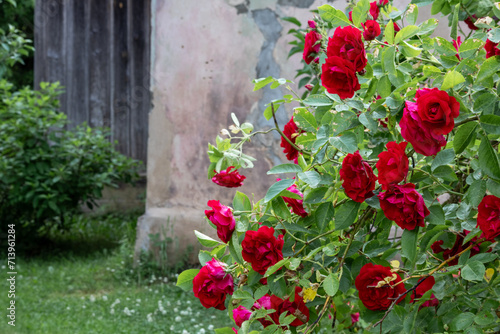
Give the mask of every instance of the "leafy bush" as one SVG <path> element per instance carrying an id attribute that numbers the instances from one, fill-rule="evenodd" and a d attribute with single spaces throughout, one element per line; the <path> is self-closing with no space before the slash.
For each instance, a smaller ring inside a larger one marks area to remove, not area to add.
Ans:
<path id="1" fill-rule="evenodd" d="M 0 81 L 0 167 L 0 216 L 3 222 L 18 221 L 33 223 L 37 226 L 55 217 L 59 217 L 60 224 L 64 224 L 65 214 L 77 211 L 83 202 L 91 209 L 95 204 L 95 200 L 102 196 L 102 189 L 106 186 L 116 187 L 119 182 L 131 183 L 137 178 L 138 162 L 124 156 L 113 149 L 113 144 L 109 142 L 107 131 L 102 129 L 92 129 L 85 125 L 79 126 L 73 130 L 64 130 L 67 123 L 67 116 L 57 111 L 58 105 L 57 97 L 61 90 L 58 84 L 41 83 L 41 91 L 34 91 L 26 88 L 20 91 L 13 91 L 13 85 L 4 81 Z"/>

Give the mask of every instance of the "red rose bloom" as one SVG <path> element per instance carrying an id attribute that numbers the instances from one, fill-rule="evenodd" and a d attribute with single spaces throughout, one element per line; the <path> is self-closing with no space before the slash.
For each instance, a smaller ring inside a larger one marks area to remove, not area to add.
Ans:
<path id="1" fill-rule="evenodd" d="M 235 220 L 233 216 L 232 212 L 230 208 L 221 204 L 220 201 L 211 200 L 206 204 L 212 208 L 212 210 L 205 210 L 205 214 L 208 219 L 217 227 L 217 235 L 224 243 L 228 243 L 235 229 Z"/>
<path id="2" fill-rule="evenodd" d="M 283 133 L 291 142 L 295 144 L 298 135 L 304 131 L 298 129 L 298 128 L 294 121 L 293 116 L 290 120 L 284 127 Z M 288 160 L 297 160 L 299 152 L 283 138 L 281 138 L 281 142 L 280 147 L 284 148 L 283 153 L 285 153 Z"/>
<path id="3" fill-rule="evenodd" d="M 458 101 L 447 93 L 437 88 L 429 89 L 428 88 L 417 90 L 415 97 L 417 105 L 417 111 L 423 124 L 426 128 L 431 129 L 436 135 L 445 135 L 452 131 L 454 127 L 454 118 L 458 117 L 459 113 L 460 105 Z"/>
<path id="4" fill-rule="evenodd" d="M 272 309 L 271 301 L 271 297 L 268 293 L 255 302 L 252 308 L 252 310 L 254 310 L 262 308 L 268 310 Z M 264 318 L 259 318 L 257 319 L 263 326 L 265 328 L 274 323 L 269 319 L 271 315 L 269 315 Z"/>
<path id="5" fill-rule="evenodd" d="M 355 286 L 359 293 L 359 297 L 365 307 L 373 311 L 382 310 L 387 310 L 394 300 L 406 291 L 403 283 L 397 284 L 402 281 L 400 276 L 398 274 L 391 272 L 391 268 L 380 265 L 374 265 L 370 262 L 362 267 L 360 273 L 355 280 Z M 400 303 L 405 298 L 402 298 L 397 302 Z"/>
<path id="6" fill-rule="evenodd" d="M 411 303 L 415 303 L 415 299 L 420 299 L 427 291 L 431 290 L 435 283 L 435 280 L 433 276 L 429 276 L 421 283 L 420 283 L 414 291 L 411 296 Z M 431 298 L 431 299 L 424 302 L 420 307 L 420 308 L 425 307 L 429 307 L 436 306 L 439 304 L 439 300 L 432 293 Z"/>
<path id="7" fill-rule="evenodd" d="M 257 231 L 247 231 L 242 242 L 242 255 L 244 260 L 251 263 L 253 270 L 263 275 L 264 275 L 268 268 L 283 259 L 282 249 L 284 244 L 283 235 L 279 235 L 277 239 L 274 236 L 274 228 L 265 226 L 261 226 Z"/>
<path id="8" fill-rule="evenodd" d="M 370 14 L 373 18 L 373 20 L 377 20 L 378 17 L 380 12 L 377 2 L 378 1 L 375 1 L 370 3 L 370 8 L 369 12 Z"/>
<path id="9" fill-rule="evenodd" d="M 252 312 L 241 305 L 240 305 L 235 309 L 233 309 L 233 317 L 235 322 L 238 327 L 241 327 L 242 323 L 250 318 Z"/>
<path id="10" fill-rule="evenodd" d="M 292 302 L 288 299 L 284 300 L 274 295 L 270 296 L 271 304 L 271 308 L 277 311 L 270 314 L 271 318 L 273 319 L 274 323 L 279 324 L 279 316 L 285 311 L 287 316 L 291 314 L 296 316 L 296 319 L 289 326 L 296 327 L 301 326 L 309 321 L 309 310 L 306 306 L 302 297 L 298 295 L 302 290 L 302 288 L 295 286 L 295 292 L 294 301 Z"/>
<path id="11" fill-rule="evenodd" d="M 415 102 L 406 101 L 406 106 L 403 112 L 403 116 L 399 124 L 401 128 L 401 134 L 404 139 L 412 144 L 415 151 L 426 156 L 432 156 L 437 154 L 446 144 L 446 140 L 443 135 L 439 135 L 427 128 L 423 123 L 417 111 L 417 103 Z"/>
<path id="12" fill-rule="evenodd" d="M 474 25 L 475 21 L 477 20 L 477 16 L 475 15 L 471 16 L 473 17 L 467 17 L 464 21 L 471 30 L 478 30 L 479 28 Z"/>
<path id="13" fill-rule="evenodd" d="M 364 28 L 363 36 L 366 41 L 369 41 L 374 39 L 381 34 L 381 30 L 379 25 L 376 21 L 372 20 L 368 20 L 363 24 L 362 22 L 363 30 Z"/>
<path id="14" fill-rule="evenodd" d="M 457 40 L 451 40 L 453 41 L 453 45 L 457 51 L 457 52 L 456 56 L 459 61 L 461 60 L 461 57 L 460 57 L 458 52 L 460 47 L 462 43 L 461 38 L 461 36 L 459 36 L 458 35 Z"/>
<path id="15" fill-rule="evenodd" d="M 478 207 L 477 227 L 483 232 L 481 237 L 493 242 L 496 237 L 500 235 L 500 198 L 492 195 L 486 195 L 482 200 Z"/>
<path id="16" fill-rule="evenodd" d="M 406 178 L 409 168 L 409 160 L 405 153 L 405 149 L 408 143 L 404 142 L 398 144 L 395 142 L 390 142 L 386 144 L 387 150 L 382 152 L 378 155 L 379 159 L 376 165 L 378 172 L 378 182 L 382 185 L 382 189 L 388 189 L 390 184 L 396 184 L 402 181 Z"/>
<path id="17" fill-rule="evenodd" d="M 238 170 L 236 168 L 233 172 L 229 171 L 234 168 L 234 166 L 230 166 L 226 170 L 222 170 L 219 174 L 215 170 L 215 174 L 212 179 L 212 182 L 216 183 L 217 185 L 226 187 L 230 188 L 239 187 L 243 185 L 243 181 L 247 178 L 244 176 L 239 174 Z"/>
<path id="18" fill-rule="evenodd" d="M 487 39 L 486 43 L 484 47 L 486 51 L 486 58 L 489 58 L 495 56 L 500 55 L 500 51 L 498 48 L 498 43 L 495 43 Z"/>
<path id="19" fill-rule="evenodd" d="M 326 88 L 329 93 L 338 95 L 342 99 L 350 98 L 353 97 L 355 92 L 361 88 L 353 65 L 349 61 L 337 56 L 330 56 L 322 66 L 322 72 L 321 77 L 322 85 Z"/>
<path id="20" fill-rule="evenodd" d="M 389 0 L 379 0 L 379 4 L 380 6 L 384 6 L 384 5 L 388 4 Z"/>
<path id="21" fill-rule="evenodd" d="M 354 66 L 356 72 L 362 71 L 365 67 L 367 63 L 366 53 L 363 42 L 361 38 L 361 33 L 359 29 L 349 26 L 345 27 L 337 27 L 332 38 L 329 38 L 327 49 L 327 55 L 329 58 L 335 56 L 340 57 L 351 62 Z"/>
<path id="22" fill-rule="evenodd" d="M 431 245 L 432 252 L 436 254 L 443 252 L 443 259 L 446 260 L 458 254 L 471 245 L 471 241 L 473 243 L 477 241 L 477 237 L 475 237 L 470 241 L 463 245 L 464 237 L 460 233 L 456 237 L 455 243 L 451 249 L 444 249 L 441 247 L 444 243 L 442 239 L 435 242 Z M 480 253 L 479 245 L 477 245 L 471 249 L 470 257 Z M 458 257 L 448 263 L 449 266 L 457 265 L 459 259 Z M 464 230 L 465 237 L 470 231 Z"/>
<path id="23" fill-rule="evenodd" d="M 319 53 L 321 46 L 321 41 L 322 35 L 315 31 L 311 31 L 306 34 L 303 54 L 303 58 L 306 63 L 309 64 L 313 61 L 317 53 Z"/>
<path id="24" fill-rule="evenodd" d="M 193 279 L 193 290 L 195 297 L 199 298 L 202 305 L 206 308 L 213 307 L 220 310 L 225 310 L 226 308 L 224 304 L 227 294 L 232 295 L 234 288 L 234 284 L 232 276 L 224 272 L 225 264 L 214 259 L 207 262 Z"/>
<path id="25" fill-rule="evenodd" d="M 291 208 L 291 212 L 296 214 L 302 217 L 306 217 L 308 214 L 305 210 L 303 204 L 303 200 L 300 200 L 293 198 L 282 196 L 283 199 L 287 205 L 287 206 Z M 287 188 L 287 190 L 300 196 L 303 198 L 303 194 L 300 192 L 295 184 L 293 184 L 293 185 Z M 277 180 L 278 182 L 282 179 L 278 178 Z"/>
<path id="26" fill-rule="evenodd" d="M 403 185 L 395 185 L 391 187 L 386 191 L 380 193 L 378 196 L 380 204 L 385 216 L 389 219 L 395 221 L 397 225 L 403 229 L 413 230 L 418 226 L 425 226 L 424 218 L 430 214 L 421 195 L 415 190 L 415 185 L 412 183 L 408 183 Z"/>
<path id="27" fill-rule="evenodd" d="M 376 178 L 370 165 L 364 161 L 358 150 L 353 154 L 347 154 L 342 163 L 342 167 L 339 172 L 341 180 L 343 180 L 343 185 L 346 195 L 353 200 L 357 202 L 362 203 L 364 200 L 373 196 L 373 191 L 375 188 L 375 184 Z"/>

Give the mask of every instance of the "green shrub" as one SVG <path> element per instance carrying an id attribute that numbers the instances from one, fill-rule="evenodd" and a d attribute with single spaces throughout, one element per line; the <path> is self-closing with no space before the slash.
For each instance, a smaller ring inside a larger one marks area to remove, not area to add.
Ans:
<path id="1" fill-rule="evenodd" d="M 36 227 L 48 222 L 54 222 L 53 217 L 59 217 L 58 222 L 63 226 L 66 214 L 76 212 L 84 202 L 90 209 L 100 197 L 105 186 L 116 187 L 118 182 L 131 183 L 138 177 L 139 162 L 126 157 L 114 150 L 113 145 L 107 138 L 108 132 L 102 129 L 92 129 L 83 124 L 72 130 L 64 130 L 68 120 L 65 115 L 57 111 L 58 105 L 57 95 L 62 91 L 59 85 L 42 83 L 40 91 L 34 91 L 26 88 L 19 91 L 13 91 L 13 85 L 4 81 L 0 81 L 0 216 L 2 222 L 24 222 Z"/>

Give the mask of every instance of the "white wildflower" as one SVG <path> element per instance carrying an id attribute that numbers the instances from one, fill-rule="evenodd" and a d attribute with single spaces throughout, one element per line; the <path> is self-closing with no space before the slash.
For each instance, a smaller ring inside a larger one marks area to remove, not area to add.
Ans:
<path id="1" fill-rule="evenodd" d="M 147 321 L 149 322 L 153 322 L 153 318 L 152 313 L 149 313 L 147 316 Z"/>
<path id="2" fill-rule="evenodd" d="M 128 307 L 125 307 L 123 311 L 127 316 L 131 316 L 132 314 L 130 310 L 129 311 Z"/>
<path id="3" fill-rule="evenodd" d="M 96 300 L 96 299 L 94 295 L 90 295 L 89 298 L 90 302 L 95 302 Z"/>
<path id="4" fill-rule="evenodd" d="M 181 322 L 182 320 L 183 319 L 179 316 L 176 316 L 175 319 L 176 322 Z"/>

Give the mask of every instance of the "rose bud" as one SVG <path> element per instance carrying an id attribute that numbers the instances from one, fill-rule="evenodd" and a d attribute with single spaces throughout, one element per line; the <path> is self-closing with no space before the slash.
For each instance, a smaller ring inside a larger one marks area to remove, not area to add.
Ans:
<path id="1" fill-rule="evenodd" d="M 316 27 L 316 22 L 312 20 L 308 20 L 308 24 L 311 29 L 315 29 Z"/>
<path id="2" fill-rule="evenodd" d="M 193 290 L 195 297 L 199 298 L 202 305 L 206 308 L 213 307 L 220 310 L 225 310 L 226 308 L 224 304 L 226 297 L 228 294 L 232 295 L 234 290 L 234 284 L 232 276 L 224 271 L 226 264 L 213 259 L 207 262 L 205 266 L 203 266 L 193 280 Z"/>
<path id="3" fill-rule="evenodd" d="M 234 166 L 229 166 L 226 170 L 222 170 L 219 174 L 215 170 L 215 174 L 212 178 L 212 182 L 216 183 L 217 185 L 226 187 L 230 188 L 239 187 L 243 185 L 243 181 L 247 178 L 244 175 L 240 175 L 237 169 L 231 172 L 230 170 L 234 168 Z"/>
<path id="4" fill-rule="evenodd" d="M 415 189 L 415 185 L 412 183 L 408 183 L 400 186 L 396 185 L 392 186 L 386 191 L 379 193 L 378 197 L 385 216 L 389 219 L 395 221 L 400 228 L 409 230 L 413 230 L 418 226 L 424 227 L 425 225 L 424 218 L 428 216 L 430 213 L 424 202 L 423 198 Z"/>
<path id="5" fill-rule="evenodd" d="M 364 28 L 363 36 L 366 41 L 370 41 L 374 39 L 381 34 L 381 30 L 379 25 L 376 21 L 372 20 L 368 20 L 363 24 L 362 22 L 363 30 Z"/>
<path id="6" fill-rule="evenodd" d="M 212 210 L 205 210 L 205 214 L 208 219 L 217 227 L 217 234 L 221 241 L 228 243 L 235 229 L 235 220 L 232 213 L 231 209 L 229 207 L 222 205 L 219 201 L 211 200 L 206 204 L 212 208 Z"/>
<path id="7" fill-rule="evenodd" d="M 282 249 L 284 244 L 283 235 L 279 234 L 278 238 L 274 237 L 274 228 L 265 226 L 261 226 L 257 231 L 247 231 L 241 245 L 242 247 L 242 253 L 243 259 L 251 264 L 253 270 L 263 275 L 264 275 L 268 268 L 283 259 Z"/>
<path id="8" fill-rule="evenodd" d="M 406 291 L 401 278 L 398 274 L 392 272 L 390 267 L 385 267 L 381 265 L 373 265 L 371 262 L 362 267 L 360 273 L 355 280 L 355 286 L 359 293 L 359 297 L 365 307 L 373 311 L 382 310 L 387 310 L 394 300 Z M 405 298 L 401 298 L 398 303 L 402 302 Z"/>
<path id="9" fill-rule="evenodd" d="M 304 87 L 309 91 L 313 91 L 311 90 L 315 87 L 311 84 L 306 84 Z"/>
<path id="10" fill-rule="evenodd" d="M 460 57 L 458 52 L 460 47 L 462 43 L 461 38 L 461 36 L 459 36 L 458 35 L 457 40 L 451 40 L 453 41 L 453 45 L 454 47 L 457 51 L 457 52 L 456 56 L 459 61 L 461 60 L 461 57 Z"/>
<path id="11" fill-rule="evenodd" d="M 477 227 L 483 232 L 481 237 L 493 242 L 496 237 L 500 235 L 500 198 L 493 195 L 486 195 L 482 200 L 478 207 Z"/>
<path id="12" fill-rule="evenodd" d="M 357 202 L 362 203 L 364 200 L 373 196 L 373 191 L 375 188 L 375 184 L 376 178 L 370 165 L 364 161 L 358 150 L 353 154 L 347 154 L 342 163 L 342 167 L 339 172 L 340 178 L 343 182 L 342 186 L 344 187 L 345 192 L 348 197 Z"/>

